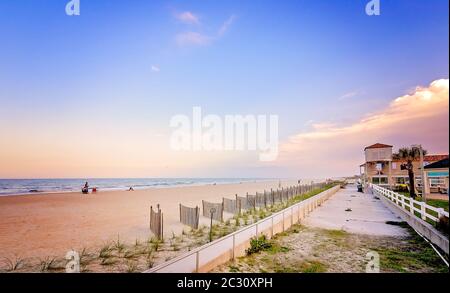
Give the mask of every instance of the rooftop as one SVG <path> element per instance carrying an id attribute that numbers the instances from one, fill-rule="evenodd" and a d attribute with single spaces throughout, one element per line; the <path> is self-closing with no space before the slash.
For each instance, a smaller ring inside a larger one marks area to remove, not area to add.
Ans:
<path id="1" fill-rule="evenodd" d="M 448 154 L 432 154 L 430 155 L 425 155 L 424 158 L 424 162 L 436 162 L 442 160 L 450 158 Z M 407 161 L 404 159 L 393 159 L 393 162 L 402 162 Z M 421 159 L 416 157 L 414 161 L 418 161 Z"/>
<path id="2" fill-rule="evenodd" d="M 430 169 L 445 168 L 449 168 L 449 159 L 447 156 L 447 158 L 430 164 L 424 167 L 426 169 Z"/>
<path id="3" fill-rule="evenodd" d="M 383 144 L 379 143 L 378 143 L 365 147 L 364 151 L 365 150 L 369 149 L 384 148 L 390 148 L 394 147 L 391 145 Z"/>

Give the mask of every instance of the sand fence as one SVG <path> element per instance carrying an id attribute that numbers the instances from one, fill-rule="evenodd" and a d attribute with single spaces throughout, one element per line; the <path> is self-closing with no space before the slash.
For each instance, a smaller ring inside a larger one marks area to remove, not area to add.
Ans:
<path id="1" fill-rule="evenodd" d="M 198 229 L 199 224 L 199 220 L 200 210 L 198 206 L 194 208 L 184 206 L 181 204 L 179 205 L 180 209 L 180 222 L 184 224 L 185 225 L 189 226 L 194 229 Z"/>
<path id="2" fill-rule="evenodd" d="M 160 208 L 159 203 L 157 206 L 157 211 L 153 210 L 153 206 L 150 207 L 150 229 L 158 239 L 162 240 L 163 238 L 163 214 Z"/>
<path id="3" fill-rule="evenodd" d="M 246 194 L 246 197 L 235 195 L 235 199 L 223 198 L 221 203 L 215 203 L 202 200 L 202 215 L 206 218 L 221 222 L 224 220 L 224 212 L 235 215 L 240 214 L 244 210 L 255 210 L 258 208 L 266 208 L 281 203 L 287 202 L 296 196 L 305 194 L 315 189 L 324 187 L 326 183 L 313 183 L 306 185 L 297 185 L 285 188 L 280 188 L 276 190 L 271 189 L 270 191 L 258 192 L 254 194 Z M 194 229 L 199 229 L 200 207 L 189 207 L 179 204 L 180 214 L 180 222 Z M 151 206 L 150 213 L 150 229 L 159 239 L 163 239 L 163 215 L 158 204 L 156 212 Z"/>
<path id="4" fill-rule="evenodd" d="M 223 198 L 223 211 L 232 214 L 239 214 L 240 212 L 240 206 L 238 200 L 236 199 Z"/>
<path id="5" fill-rule="evenodd" d="M 221 222 L 224 220 L 224 212 L 235 215 L 239 214 L 244 210 L 255 210 L 258 208 L 266 208 L 279 203 L 287 202 L 293 198 L 293 197 L 307 193 L 317 188 L 322 188 L 326 185 L 323 183 L 314 183 L 307 185 L 298 185 L 280 189 L 261 192 L 257 192 L 254 194 L 246 194 L 246 196 L 239 196 L 236 194 L 234 199 L 223 197 L 221 203 L 215 203 L 202 200 L 202 215 L 210 220 L 212 210 L 212 219 Z M 187 207 L 180 204 L 180 222 L 197 230 L 199 223 L 199 217 L 200 213 L 198 207 L 194 208 Z"/>
<path id="6" fill-rule="evenodd" d="M 203 216 L 209 218 L 213 217 L 211 218 L 214 220 L 222 222 L 223 220 L 223 202 L 221 203 L 213 203 L 202 200 L 203 212 Z"/>

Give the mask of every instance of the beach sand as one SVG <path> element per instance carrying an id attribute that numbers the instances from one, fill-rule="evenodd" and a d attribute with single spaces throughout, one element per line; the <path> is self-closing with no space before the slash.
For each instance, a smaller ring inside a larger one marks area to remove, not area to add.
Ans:
<path id="1" fill-rule="evenodd" d="M 214 202 L 221 202 L 222 197 L 234 198 L 234 194 L 245 195 L 247 191 L 251 194 L 278 187 L 279 181 L 267 181 L 236 184 L 229 184 L 159 188 L 131 191 L 108 191 L 85 195 L 78 193 L 62 193 L 16 196 L 0 197 L 0 257 L 35 257 L 62 256 L 71 249 L 79 250 L 83 248 L 99 247 L 107 241 L 116 240 L 119 234 L 122 241 L 132 242 L 136 239 L 147 239 L 151 234 L 149 230 L 149 211 L 151 204 L 155 207 L 159 203 L 164 215 L 164 232 L 166 237 L 172 235 L 172 231 L 178 235 L 186 227 L 179 222 L 179 203 L 192 207 L 201 206 L 202 199 Z M 294 181 L 281 181 L 283 187 L 292 186 L 298 182 Z M 200 224 L 207 224 L 208 220 L 200 216 Z"/>

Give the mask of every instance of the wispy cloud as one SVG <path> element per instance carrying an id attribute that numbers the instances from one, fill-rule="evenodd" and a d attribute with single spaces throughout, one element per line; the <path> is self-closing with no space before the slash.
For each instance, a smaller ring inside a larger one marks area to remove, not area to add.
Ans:
<path id="1" fill-rule="evenodd" d="M 352 91 L 344 94 L 340 96 L 338 100 L 345 100 L 356 96 L 361 94 L 361 92 L 357 90 L 353 91 Z"/>
<path id="2" fill-rule="evenodd" d="M 152 71 L 155 72 L 159 72 L 160 71 L 160 67 L 155 65 L 152 65 L 151 68 Z"/>
<path id="3" fill-rule="evenodd" d="M 178 21 L 188 24 L 194 24 L 199 25 L 200 23 L 199 17 L 191 12 L 189 11 L 184 11 L 186 12 L 177 13 L 175 16 Z"/>
<path id="4" fill-rule="evenodd" d="M 223 35 L 227 32 L 229 28 L 233 23 L 236 17 L 233 13 L 224 23 L 223 23 L 218 32 L 218 36 L 222 36 Z"/>
<path id="5" fill-rule="evenodd" d="M 209 44 L 212 40 L 209 36 L 201 34 L 201 33 L 189 31 L 190 32 L 186 32 L 178 34 L 177 34 L 175 39 L 177 44 L 180 46 L 193 45 L 205 45 Z"/>
<path id="6" fill-rule="evenodd" d="M 191 31 L 183 32 L 176 35 L 175 38 L 176 43 L 180 46 L 199 46 L 208 45 L 219 39 L 228 31 L 230 27 L 236 19 L 236 15 L 231 15 L 220 27 L 215 34 L 207 34 L 199 32 Z M 185 16 L 187 20 L 187 18 L 189 17 Z"/>
<path id="7" fill-rule="evenodd" d="M 449 117 L 449 79 L 442 79 L 432 82 L 428 87 L 418 87 L 411 93 L 394 99 L 384 110 L 369 114 L 355 123 L 343 125 L 325 122 L 312 124 L 312 130 L 294 135 L 286 142 L 280 145 L 279 162 L 284 165 L 311 170 L 323 176 L 341 174 L 347 170 L 353 170 L 356 174 L 358 165 L 363 162 L 363 147 L 378 142 L 392 144 L 397 147 L 406 146 L 419 142 L 432 152 L 448 152 L 449 127 L 448 123 Z"/>

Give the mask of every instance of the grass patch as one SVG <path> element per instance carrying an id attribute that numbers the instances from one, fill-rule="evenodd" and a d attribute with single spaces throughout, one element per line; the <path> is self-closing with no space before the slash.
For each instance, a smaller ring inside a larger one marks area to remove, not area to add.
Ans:
<path id="1" fill-rule="evenodd" d="M 327 237 L 335 239 L 338 238 L 344 238 L 348 236 L 348 233 L 346 231 L 342 230 L 324 230 L 324 233 Z"/>
<path id="2" fill-rule="evenodd" d="M 305 261 L 301 263 L 300 262 L 299 270 L 300 272 L 305 273 L 322 273 L 326 272 L 328 266 L 318 261 Z"/>
<path id="3" fill-rule="evenodd" d="M 239 267 L 232 265 L 230 265 L 229 268 L 229 272 L 233 272 L 235 273 L 240 272 L 240 271 Z"/>
<path id="4" fill-rule="evenodd" d="M 449 201 L 433 199 L 429 199 L 431 200 L 427 200 L 427 204 L 428 204 L 434 207 L 439 208 L 443 208 L 444 210 L 448 212 L 449 210 Z"/>
<path id="5" fill-rule="evenodd" d="M 55 265 L 56 261 L 56 258 L 52 258 L 48 257 L 40 261 L 40 265 L 39 263 L 40 271 L 43 272 L 44 272 L 52 270 L 57 269 Z"/>
<path id="6" fill-rule="evenodd" d="M 127 264 L 127 270 L 126 268 L 127 273 L 134 273 L 138 271 L 138 269 L 137 262 L 133 261 L 128 261 Z"/>
<path id="7" fill-rule="evenodd" d="M 100 249 L 99 254 L 99 258 L 106 259 L 111 257 L 112 255 L 112 249 L 110 245 L 108 244 L 106 244 Z"/>
<path id="8" fill-rule="evenodd" d="M 291 250 L 289 247 L 282 246 L 277 243 L 271 243 L 271 246 L 263 250 L 270 254 L 285 253 Z"/>
<path id="9" fill-rule="evenodd" d="M 113 258 L 105 258 L 101 260 L 100 264 L 103 266 L 108 266 L 116 264 L 118 261 L 117 259 Z"/>
<path id="10" fill-rule="evenodd" d="M 119 235 L 118 235 L 117 239 L 114 244 L 114 248 L 116 249 L 118 253 L 121 253 L 125 248 L 125 244 L 121 242 Z"/>
<path id="11" fill-rule="evenodd" d="M 13 258 L 12 259 L 4 257 L 4 262 L 6 265 L 6 270 L 9 272 L 13 272 L 18 270 L 24 266 L 25 262 L 25 260 L 17 256 Z"/>
<path id="12" fill-rule="evenodd" d="M 393 272 L 420 272 L 425 271 L 429 272 L 431 270 L 436 273 L 449 273 L 448 267 L 447 267 L 429 244 L 416 233 L 408 226 L 409 231 L 411 236 L 406 239 L 407 245 L 395 247 L 380 247 L 373 249 L 380 254 L 380 267 L 382 271 Z"/>

